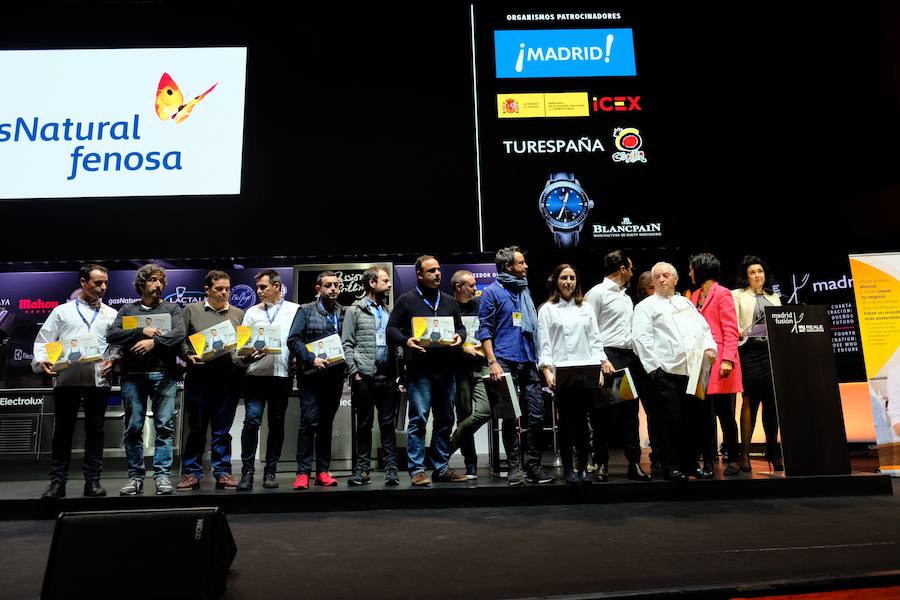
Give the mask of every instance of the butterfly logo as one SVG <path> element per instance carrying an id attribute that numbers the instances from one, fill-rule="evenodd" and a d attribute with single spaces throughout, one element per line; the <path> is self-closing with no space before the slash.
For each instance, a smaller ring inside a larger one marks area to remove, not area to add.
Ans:
<path id="1" fill-rule="evenodd" d="M 218 82 L 204 92 L 185 103 L 183 94 L 178 86 L 168 73 L 163 73 L 160 79 L 156 95 L 155 110 L 160 119 L 164 121 L 171 119 L 177 124 L 185 120 L 191 113 L 195 106 L 217 86 Z"/>

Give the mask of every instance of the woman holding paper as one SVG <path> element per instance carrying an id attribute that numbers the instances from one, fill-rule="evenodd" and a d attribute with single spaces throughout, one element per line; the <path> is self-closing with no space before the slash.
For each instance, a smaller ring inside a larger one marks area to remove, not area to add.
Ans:
<path id="1" fill-rule="evenodd" d="M 709 417 L 697 417 L 706 420 L 698 429 L 698 444 L 704 460 L 703 476 L 712 477 L 712 464 L 716 453 L 715 416 L 719 418 L 728 455 L 728 463 L 723 471 L 725 475 L 736 475 L 741 472 L 737 463 L 740 453 L 735 415 L 735 394 L 742 391 L 741 366 L 738 356 L 738 328 L 733 300 L 729 290 L 717 283 L 721 270 L 721 262 L 710 253 L 702 253 L 691 257 L 689 274 L 693 284 L 701 286 L 691 295 L 691 301 L 706 320 L 717 345 L 717 358 L 711 369 L 705 398 L 709 405 Z"/>
<path id="2" fill-rule="evenodd" d="M 588 413 L 595 387 L 579 386 L 556 386 L 556 369 L 566 363 L 577 361 L 596 368 L 598 388 L 604 381 L 599 366 L 607 360 L 602 344 L 593 308 L 583 302 L 583 296 L 574 267 L 568 264 L 560 264 L 547 281 L 551 291 L 548 301 L 541 306 L 538 315 L 538 330 L 539 364 L 548 386 L 554 390 L 560 417 L 560 442 L 566 482 L 571 485 L 592 483 L 587 471 L 590 452 L 590 442 L 588 424 Z M 574 446 L 577 456 L 577 471 L 572 468 L 576 463 L 571 454 Z"/>
<path id="3" fill-rule="evenodd" d="M 749 255 L 744 257 L 738 275 L 738 289 L 732 291 L 740 334 L 739 349 L 740 359 L 743 366 L 743 396 L 741 412 L 741 434 L 742 450 L 740 469 L 747 472 L 751 471 L 749 452 L 751 440 L 759 408 L 762 403 L 762 417 L 766 440 L 766 457 L 776 471 L 783 471 L 784 467 L 778 442 L 778 420 L 775 403 L 764 311 L 766 306 L 781 306 L 780 298 L 767 284 L 768 268 L 765 262 L 758 256 Z"/>

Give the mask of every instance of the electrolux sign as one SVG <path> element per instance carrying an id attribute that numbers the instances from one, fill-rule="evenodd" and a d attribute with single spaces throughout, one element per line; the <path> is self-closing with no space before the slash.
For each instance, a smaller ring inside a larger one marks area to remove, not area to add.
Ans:
<path id="1" fill-rule="evenodd" d="M 636 76 L 636 71 L 632 28 L 617 28 L 613 29 L 506 30 L 494 30 L 496 77 L 500 79 L 511 78 L 602 77 L 607 76 Z"/>

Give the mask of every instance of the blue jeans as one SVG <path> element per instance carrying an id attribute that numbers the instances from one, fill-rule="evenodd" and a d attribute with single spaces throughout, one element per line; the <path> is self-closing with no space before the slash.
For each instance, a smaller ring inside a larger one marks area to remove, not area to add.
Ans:
<path id="1" fill-rule="evenodd" d="M 129 478 L 143 480 L 145 473 L 143 438 L 143 428 L 147 410 L 147 402 L 148 396 L 152 407 L 155 432 L 155 447 L 153 461 L 154 477 L 171 476 L 174 445 L 174 412 L 176 392 L 176 381 L 164 372 L 124 374 L 121 379 L 121 394 L 125 412 L 125 424 L 124 445 L 128 466 Z"/>
<path id="2" fill-rule="evenodd" d="M 206 431 L 211 428 L 210 447 L 212 475 L 216 478 L 232 473 L 231 457 L 232 453 L 232 438 L 230 431 L 234 420 L 241 389 L 241 378 L 234 374 L 225 373 L 210 375 L 205 374 L 189 373 L 186 379 L 185 390 L 185 401 L 189 430 L 182 456 L 182 473 L 194 475 L 200 480 L 203 476 L 203 456 L 207 442 Z"/>
<path id="3" fill-rule="evenodd" d="M 426 426 L 430 410 L 434 410 L 434 417 L 431 447 L 433 468 L 436 474 L 441 474 L 447 471 L 449 463 L 450 436 L 454 421 L 453 404 L 456 385 L 454 372 L 450 368 L 422 371 L 411 367 L 407 375 L 409 402 L 407 437 L 408 470 L 411 475 L 425 471 L 425 444 Z"/>

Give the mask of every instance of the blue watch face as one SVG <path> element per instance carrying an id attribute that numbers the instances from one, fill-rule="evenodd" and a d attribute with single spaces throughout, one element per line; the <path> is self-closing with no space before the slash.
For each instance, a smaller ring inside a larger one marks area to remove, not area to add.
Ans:
<path id="1" fill-rule="evenodd" d="M 540 205 L 542 215 L 550 225 L 564 229 L 574 228 L 586 218 L 589 209 L 588 202 L 582 191 L 564 184 L 554 187 L 548 192 L 542 195 Z"/>

